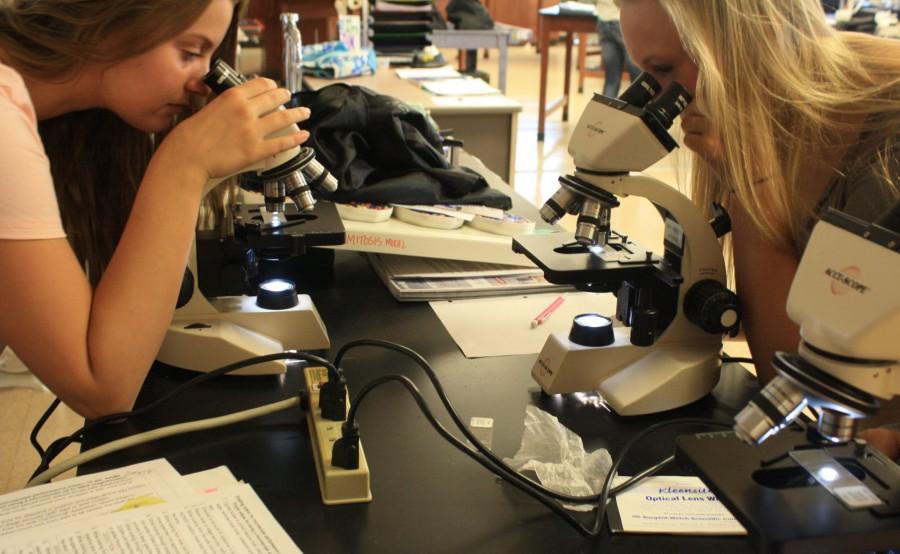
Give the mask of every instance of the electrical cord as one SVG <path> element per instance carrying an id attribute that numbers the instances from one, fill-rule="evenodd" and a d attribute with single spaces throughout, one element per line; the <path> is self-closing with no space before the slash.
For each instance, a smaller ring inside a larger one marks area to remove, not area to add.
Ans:
<path id="1" fill-rule="evenodd" d="M 499 468 L 513 478 L 527 485 L 535 488 L 544 495 L 563 501 L 573 503 L 588 503 L 599 500 L 599 494 L 587 497 L 575 497 L 549 489 L 511 468 L 475 437 L 464 423 L 450 401 L 431 365 L 419 354 L 410 348 L 388 341 L 377 339 L 360 339 L 345 344 L 337 353 L 334 360 L 335 366 L 341 371 L 341 362 L 346 352 L 353 348 L 361 346 L 376 346 L 404 354 L 418 364 L 428 377 L 435 389 L 438 396 L 455 425 L 470 443 L 483 455 Z M 348 415 L 348 421 L 354 421 L 355 412 L 352 407 Z"/>
<path id="2" fill-rule="evenodd" d="M 608 499 L 667 466 L 674 461 L 674 456 L 670 456 L 649 468 L 642 471 L 616 487 L 611 486 L 614 475 L 625 456 L 635 444 L 648 435 L 662 428 L 673 425 L 691 425 L 728 426 L 723 423 L 705 419 L 686 418 L 658 423 L 649 427 L 631 439 L 623 448 L 621 455 L 613 464 L 598 497 L 600 499 L 592 526 L 588 528 L 568 511 L 546 495 L 537 490 L 539 488 L 512 478 L 507 472 L 494 465 L 492 461 L 464 443 L 447 430 L 435 417 L 417 386 L 407 376 L 391 374 L 377 378 L 365 384 L 351 404 L 347 420 L 353 423 L 359 406 L 372 390 L 388 382 L 400 382 L 413 397 L 417 405 L 433 428 L 452 445 L 490 471 L 545 506 L 584 536 L 595 537 L 600 533 Z M 583 503 L 585 498 L 572 497 Z M 527 478 L 528 483 L 534 483 Z"/>
<path id="3" fill-rule="evenodd" d="M 395 351 L 407 356 L 417 363 L 426 374 L 433 385 L 439 398 L 447 411 L 451 419 L 468 441 L 483 455 L 502 471 L 506 472 L 509 476 L 537 490 L 542 494 L 561 501 L 575 504 L 588 503 L 594 503 L 600 500 L 600 494 L 581 497 L 568 495 L 548 488 L 513 469 L 483 444 L 466 426 L 454 408 L 429 362 L 416 352 L 408 347 L 389 341 L 377 339 L 361 339 L 346 343 L 338 351 L 334 359 L 335 366 L 342 372 L 341 363 L 347 351 L 360 346 L 376 346 Z M 348 416 L 348 421 L 354 421 L 355 411 L 352 406 Z M 631 484 L 623 483 L 624 487 Z"/>
<path id="4" fill-rule="evenodd" d="M 391 374 L 374 379 L 364 386 L 353 401 L 348 416 L 348 421 L 352 421 L 361 402 L 370 392 L 380 385 L 390 382 L 398 382 L 404 386 L 411 395 L 427 420 L 438 433 L 452 445 L 490 471 L 539 502 L 559 516 L 581 534 L 586 534 L 587 530 L 581 522 L 557 503 L 533 488 L 510 477 L 506 472 L 499 470 L 490 461 L 468 446 L 452 434 L 437 420 L 425 401 L 420 391 L 408 377 L 402 375 Z"/>
<path id="5" fill-rule="evenodd" d="M 81 453 L 55 465 L 33 478 L 27 483 L 26 487 L 36 486 L 47 482 L 68 470 L 106 455 L 127 448 L 166 437 L 224 426 L 284 410 L 300 405 L 302 400 L 298 397 L 288 399 L 258 407 L 221 416 L 177 424 L 118 439 Z"/>
<path id="6" fill-rule="evenodd" d="M 91 421 L 68 436 L 58 439 L 52 443 L 41 457 L 41 462 L 32 475 L 32 478 L 49 469 L 50 463 L 69 445 L 82 440 L 84 433 L 100 425 L 116 421 L 124 421 L 129 418 L 144 414 L 156 408 L 174 398 L 190 388 L 208 380 L 255 364 L 277 360 L 297 360 L 311 362 L 325 366 L 330 371 L 337 372 L 333 363 L 322 357 L 305 353 L 288 351 L 245 359 L 216 369 L 207 373 L 202 373 L 177 387 L 165 395 L 137 409 L 127 412 L 113 414 Z"/>
<path id="7" fill-rule="evenodd" d="M 362 339 L 347 343 L 339 349 L 334 360 L 335 366 L 342 372 L 341 363 L 348 350 L 360 346 L 377 346 L 401 353 L 409 357 L 423 369 L 435 388 L 440 399 L 452 420 L 467 439 L 486 459 L 477 458 L 472 451 L 435 420 L 438 432 L 454 445 L 462 445 L 465 453 L 502 478 L 536 499 L 562 517 L 582 534 L 595 537 L 599 532 L 605 510 L 605 504 L 610 495 L 618 494 L 647 476 L 655 473 L 675 460 L 673 455 L 615 487 L 611 487 L 611 478 L 607 478 L 601 493 L 584 497 L 571 496 L 549 489 L 509 467 L 469 431 L 453 407 L 432 367 L 422 356 L 409 348 L 392 342 L 376 339 Z M 598 503 L 599 516 L 590 530 L 556 503 L 549 501 L 546 497 L 573 503 Z M 706 425 L 716 427 L 731 428 L 730 424 L 704 419 L 678 419 L 656 424 L 644 430 L 627 443 L 613 468 L 617 468 L 624 456 L 636 442 L 651 432 L 667 426 L 681 424 Z M 347 422 L 354 422 L 360 400 L 371 390 L 370 385 L 376 386 L 382 382 L 377 379 L 366 385 L 351 404 L 347 418 Z M 420 394 L 414 384 L 409 381 L 416 392 L 406 387 L 413 394 Z M 424 412 L 428 407 L 416 400 Z M 427 418 L 434 418 L 428 411 Z M 483 462 L 490 462 L 491 468 Z"/>
<path id="8" fill-rule="evenodd" d="M 40 431 L 54 412 L 60 403 L 59 398 L 54 398 L 51 403 L 39 419 L 35 424 L 30 435 L 30 441 L 32 445 L 37 452 L 39 457 L 43 458 L 45 454 L 45 450 L 41 446 L 38 440 L 38 435 Z"/>
<path id="9" fill-rule="evenodd" d="M 411 349 L 395 343 L 374 339 L 363 339 L 345 344 L 338 352 L 333 363 L 314 355 L 295 352 L 286 352 L 257 357 L 237 362 L 197 376 L 162 397 L 136 410 L 107 416 L 91 422 L 67 437 L 56 441 L 44 452 L 35 436 L 60 402 L 56 398 L 32 430 L 32 443 L 42 457 L 42 462 L 27 486 L 32 486 L 46 482 L 71 468 L 119 450 L 165 437 L 218 427 L 272 413 L 302 404 L 301 398 L 293 398 L 227 415 L 173 425 L 127 437 L 97 447 L 49 468 L 49 463 L 68 445 L 83 438 L 84 433 L 96 426 L 137 416 L 156 408 L 193 386 L 220 375 L 258 363 L 280 359 L 295 359 L 318 363 L 328 368 L 330 375 L 343 376 L 340 363 L 347 351 L 357 346 L 377 346 L 401 353 L 411 358 L 424 370 L 454 423 L 475 448 L 469 446 L 447 430 L 435 417 L 418 388 L 409 378 L 401 375 L 386 375 L 369 382 L 362 388 L 350 407 L 346 422 L 355 425 L 356 413 L 361 402 L 373 390 L 384 383 L 397 381 L 402 384 L 413 397 L 417 405 L 431 425 L 445 440 L 493 473 L 533 498 L 559 516 L 581 534 L 594 537 L 600 533 L 608 499 L 648 476 L 656 473 L 674 461 L 673 455 L 637 474 L 615 488 L 611 485 L 620 464 L 633 446 L 654 431 L 672 425 L 703 425 L 731 428 L 727 424 L 705 419 L 682 419 L 663 422 L 650 426 L 627 442 L 618 458 L 613 464 L 599 494 L 585 497 L 576 497 L 552 491 L 510 468 L 470 432 L 453 407 L 433 369 L 423 357 Z M 587 527 L 554 500 L 576 503 L 598 503 L 592 526 Z"/>
<path id="10" fill-rule="evenodd" d="M 595 533 L 599 533 L 606 512 L 608 499 L 613 495 L 610 486 L 615 477 L 622 462 L 633 447 L 644 438 L 663 428 L 675 425 L 688 425 L 718 427 L 731 429 L 731 425 L 713 420 L 697 418 L 681 418 L 657 423 L 648 427 L 630 439 L 623 447 L 618 457 L 613 463 L 601 489 L 600 498 L 592 529 Z"/>

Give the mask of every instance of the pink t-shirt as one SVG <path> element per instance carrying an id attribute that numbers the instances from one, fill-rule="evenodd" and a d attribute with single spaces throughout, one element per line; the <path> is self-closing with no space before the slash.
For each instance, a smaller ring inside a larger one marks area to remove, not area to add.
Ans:
<path id="1" fill-rule="evenodd" d="M 48 161 L 37 128 L 37 120 L 33 105 L 22 78 L 14 69 L 0 63 L 0 239 L 44 239 L 65 237 Z"/>

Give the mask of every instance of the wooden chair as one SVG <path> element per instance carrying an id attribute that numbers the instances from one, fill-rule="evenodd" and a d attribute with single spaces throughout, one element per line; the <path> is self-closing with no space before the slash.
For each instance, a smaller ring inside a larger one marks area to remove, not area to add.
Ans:
<path id="1" fill-rule="evenodd" d="M 578 92 L 583 94 L 584 82 L 585 78 L 589 78 L 593 77 L 600 78 L 604 78 L 604 73 L 602 61 L 596 69 L 589 69 L 587 65 L 587 60 L 588 56 L 595 56 L 599 58 L 601 51 L 599 45 L 589 45 L 588 40 L 591 34 L 587 33 L 578 33 L 577 67 L 579 71 L 578 78 Z"/>

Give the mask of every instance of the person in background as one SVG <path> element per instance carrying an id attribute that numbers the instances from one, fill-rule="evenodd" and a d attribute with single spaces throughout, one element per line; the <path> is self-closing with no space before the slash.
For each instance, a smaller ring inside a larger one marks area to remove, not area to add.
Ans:
<path id="1" fill-rule="evenodd" d="M 622 72 L 627 70 L 632 81 L 641 73 L 639 69 L 632 61 L 625 47 L 620 27 L 619 16 L 619 9 L 614 0 L 597 0 L 595 9 L 598 19 L 598 32 L 600 39 L 601 57 L 604 73 L 603 95 L 614 98 L 618 96 L 621 85 Z"/>
<path id="2" fill-rule="evenodd" d="M 625 43 L 636 64 L 664 85 L 677 80 L 696 98 L 680 116 L 685 146 L 693 152 L 691 194 L 702 210 L 715 201 L 726 207 L 732 219 L 731 239 L 726 252 L 733 265 L 737 292 L 741 301 L 743 326 L 761 383 L 775 376 L 771 361 L 775 351 L 795 351 L 800 340 L 798 327 L 787 315 L 785 305 L 792 280 L 814 224 L 829 206 L 872 222 L 900 196 L 900 42 L 865 35 L 839 32 L 827 26 L 820 0 L 718 0 L 709 3 L 692 0 L 621 0 L 621 25 Z M 863 436 L 894 458 L 900 457 L 900 434 L 890 428 L 865 432 Z M 882 408 L 885 419 L 900 420 L 896 402 Z"/>
<path id="3" fill-rule="evenodd" d="M 52 392 L 79 414 L 93 418 L 130 409 L 161 344 L 172 317 L 194 233 L 205 184 L 212 179 L 230 176 L 262 159 L 298 145 L 308 138 L 306 131 L 277 138 L 266 138 L 268 134 L 309 117 L 306 108 L 273 111 L 291 96 L 268 79 L 254 79 L 224 93 L 192 115 L 191 105 L 210 94 L 202 80 L 214 55 L 233 56 L 240 1 L 228 0 L 12 0 L 0 4 L 0 241 L 0 345 L 7 343 Z"/>

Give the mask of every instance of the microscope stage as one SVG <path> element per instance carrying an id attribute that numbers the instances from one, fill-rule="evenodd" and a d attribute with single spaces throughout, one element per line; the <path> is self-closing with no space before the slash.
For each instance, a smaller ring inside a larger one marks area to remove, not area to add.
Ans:
<path id="1" fill-rule="evenodd" d="M 626 280 L 637 283 L 647 283 L 660 280 L 674 287 L 683 281 L 681 275 L 667 267 L 662 259 L 626 238 L 613 240 L 603 247 L 590 248 L 577 244 L 571 234 L 556 233 L 551 235 L 534 234 L 516 236 L 513 240 L 513 251 L 524 254 L 543 270 L 548 281 L 559 284 L 577 284 L 591 283 L 595 289 L 612 291 L 617 290 L 620 283 Z"/>
<path id="2" fill-rule="evenodd" d="M 852 443 L 827 447 L 823 449 L 886 503 L 876 508 L 849 510 L 788 455 L 789 451 L 816 448 L 809 445 L 804 429 L 792 426 L 759 445 L 746 445 L 731 432 L 709 433 L 681 436 L 676 441 L 676 459 L 687 467 L 693 468 L 720 500 L 747 529 L 761 552 L 853 552 L 884 551 L 900 546 L 900 466 L 866 447 Z"/>

